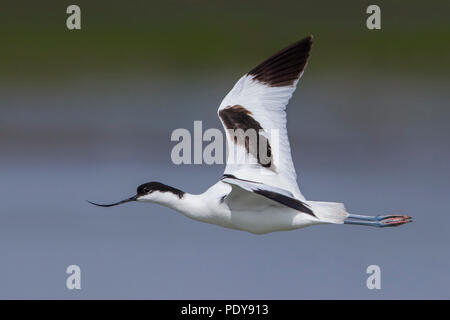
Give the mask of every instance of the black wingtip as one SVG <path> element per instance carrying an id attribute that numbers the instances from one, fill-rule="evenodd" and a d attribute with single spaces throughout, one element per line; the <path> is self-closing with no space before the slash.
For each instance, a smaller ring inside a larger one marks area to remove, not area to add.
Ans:
<path id="1" fill-rule="evenodd" d="M 279 51 L 251 70 L 248 74 L 254 77 L 252 78 L 269 86 L 274 87 L 293 85 L 295 81 L 300 77 L 307 63 L 312 45 L 313 36 L 309 35 L 308 37 L 302 39 Z"/>

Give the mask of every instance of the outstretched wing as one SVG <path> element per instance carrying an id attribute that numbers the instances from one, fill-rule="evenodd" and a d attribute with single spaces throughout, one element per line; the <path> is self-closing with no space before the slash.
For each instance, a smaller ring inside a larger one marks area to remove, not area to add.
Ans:
<path id="1" fill-rule="evenodd" d="M 292 160 L 286 125 L 286 106 L 294 91 L 307 63 L 312 43 L 311 36 L 297 42 L 273 55 L 239 79 L 233 88 L 222 101 L 218 111 L 219 117 L 225 129 L 227 137 L 228 150 L 235 150 L 228 153 L 227 164 L 224 174 L 231 174 L 240 179 L 249 180 L 290 191 L 296 199 L 305 199 L 298 188 L 295 169 Z M 256 134 L 256 139 L 251 140 L 250 135 L 240 139 L 236 133 L 238 129 L 245 132 L 252 128 Z M 256 145 L 252 145 L 252 141 L 256 141 Z"/>

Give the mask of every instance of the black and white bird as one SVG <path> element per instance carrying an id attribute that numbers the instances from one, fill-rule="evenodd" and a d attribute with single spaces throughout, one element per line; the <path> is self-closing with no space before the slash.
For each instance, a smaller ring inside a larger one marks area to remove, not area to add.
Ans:
<path id="1" fill-rule="evenodd" d="M 225 96 L 218 110 L 218 115 L 226 131 L 228 149 L 238 150 L 232 154 L 239 159 L 227 157 L 227 163 L 222 179 L 201 194 L 190 194 L 158 182 L 151 182 L 140 185 L 137 189 L 137 194 L 128 199 L 112 204 L 93 204 L 104 207 L 109 207 L 133 201 L 156 203 L 173 209 L 188 217 L 202 222 L 214 224 L 227 228 L 246 231 L 257 234 L 289 230 L 320 224 L 348 224 L 378 227 L 398 226 L 412 221 L 411 217 L 404 215 L 367 216 L 348 213 L 342 203 L 313 201 L 305 199 L 298 187 L 286 127 L 286 107 L 307 64 L 312 44 L 312 35 L 289 46 L 270 57 L 239 79 L 230 92 Z M 253 130 L 257 132 L 257 142 L 266 141 L 266 162 L 261 161 L 260 148 L 252 148 L 247 139 L 243 142 L 232 135 L 233 130 Z M 254 161 L 239 161 L 241 156 Z M 277 131 L 276 140 L 269 132 Z"/>

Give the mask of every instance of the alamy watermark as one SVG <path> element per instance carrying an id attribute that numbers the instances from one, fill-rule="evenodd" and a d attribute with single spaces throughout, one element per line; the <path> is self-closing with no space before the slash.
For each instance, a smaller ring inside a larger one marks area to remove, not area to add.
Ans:
<path id="1" fill-rule="evenodd" d="M 66 278 L 66 288 L 70 290 L 75 290 L 73 289 L 80 290 L 81 288 L 81 268 L 77 265 L 69 265 L 66 269 L 66 273 L 70 275 Z"/>
<path id="2" fill-rule="evenodd" d="M 194 121 L 194 126 L 193 135 L 188 129 L 180 128 L 174 130 L 171 135 L 171 142 L 178 142 L 173 147 L 171 153 L 171 159 L 173 163 L 177 165 L 184 164 L 222 164 L 226 162 L 229 165 L 238 164 L 260 165 L 264 167 L 274 169 L 279 162 L 279 158 L 280 135 L 278 129 L 264 130 L 263 129 L 257 130 L 252 128 L 246 129 L 226 129 L 226 140 L 221 130 L 215 128 L 211 128 L 203 131 L 202 121 Z"/>
<path id="3" fill-rule="evenodd" d="M 370 14 L 367 19 L 366 21 L 366 25 L 369 30 L 380 30 L 381 28 L 381 10 L 379 6 L 377 5 L 369 5 L 366 10 L 366 14 Z"/>
<path id="4" fill-rule="evenodd" d="M 366 285 L 369 290 L 377 289 L 381 289 L 381 268 L 377 265 L 369 265 L 366 270 L 366 273 L 371 275 L 367 278 L 366 283 Z"/>
<path id="5" fill-rule="evenodd" d="M 66 14 L 71 14 L 67 17 L 66 21 L 66 25 L 69 30 L 80 30 L 81 28 L 81 10 L 79 6 L 77 5 L 69 5 L 66 10 Z"/>

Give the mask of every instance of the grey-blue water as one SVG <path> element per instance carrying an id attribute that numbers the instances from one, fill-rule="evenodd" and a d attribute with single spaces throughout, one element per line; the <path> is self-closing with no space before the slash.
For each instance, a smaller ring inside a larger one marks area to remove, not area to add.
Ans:
<path id="1" fill-rule="evenodd" d="M 450 254 L 448 249 L 450 216 L 448 200 L 450 194 L 448 80 L 345 78 L 311 78 L 303 83 L 289 105 L 289 131 L 300 187 L 306 197 L 315 200 L 344 202 L 350 212 L 366 214 L 402 213 L 413 216 L 415 222 L 398 228 L 375 229 L 355 226 L 328 225 L 259 236 L 192 221 L 168 209 L 154 205 L 135 203 L 107 209 L 90 206 L 85 200 L 104 202 L 120 200 L 133 194 L 137 185 L 149 181 L 160 181 L 194 193 L 203 191 L 220 177 L 224 166 L 191 165 L 175 166 L 170 162 L 170 133 L 181 126 L 192 130 L 194 120 L 204 120 L 203 128 L 221 127 L 216 115 L 217 106 L 235 79 L 230 78 L 214 84 L 203 81 L 144 81 L 137 79 L 121 82 L 92 80 L 56 86 L 43 85 L 36 88 L 15 86 L 1 89 L 0 129 L 0 298 L 101 298 L 272 299 L 355 298 L 359 299 L 400 298 L 450 298 Z M 66 290 L 66 267 L 72 264 L 80 265 L 82 271 L 81 290 Z M 366 267 L 373 264 L 381 267 L 381 290 L 369 290 L 366 286 Z"/>

